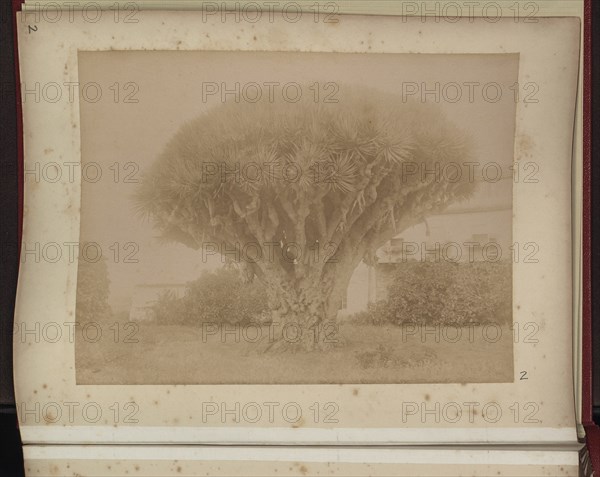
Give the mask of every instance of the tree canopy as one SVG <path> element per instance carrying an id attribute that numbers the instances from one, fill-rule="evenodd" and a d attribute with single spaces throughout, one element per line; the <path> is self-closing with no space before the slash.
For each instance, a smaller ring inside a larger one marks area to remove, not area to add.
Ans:
<path id="1" fill-rule="evenodd" d="M 221 250 L 253 244 L 236 259 L 246 266 L 248 279 L 257 277 L 279 297 L 273 307 L 297 311 L 318 295 L 330 314 L 336 310 L 335 302 L 345 291 L 352 272 L 361 259 L 372 259 L 376 249 L 408 227 L 472 193 L 475 184 L 465 175 L 457 178 L 443 173 L 444 167 L 451 163 L 462 164 L 472 160 L 472 146 L 464 132 L 445 117 L 438 105 L 421 103 L 368 89 L 342 88 L 338 103 L 316 103 L 312 97 L 304 97 L 296 103 L 264 99 L 256 103 L 223 103 L 183 125 L 147 171 L 136 197 L 139 210 L 148 216 L 165 238 L 199 249 L 209 242 L 218 244 Z M 316 287 L 321 290 L 310 298 L 299 293 Z M 320 248 L 319 260 L 308 251 Z"/>

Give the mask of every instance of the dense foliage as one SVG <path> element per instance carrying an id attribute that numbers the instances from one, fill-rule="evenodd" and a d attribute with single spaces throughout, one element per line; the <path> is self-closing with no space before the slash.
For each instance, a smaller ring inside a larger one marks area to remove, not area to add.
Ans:
<path id="1" fill-rule="evenodd" d="M 386 299 L 371 305 L 368 314 L 362 317 L 375 322 L 400 324 L 408 322 L 430 325 L 446 323 L 461 324 L 494 322 L 500 324 L 510 323 L 512 315 L 512 286 L 511 263 L 507 261 L 495 262 L 454 263 L 450 262 L 408 262 L 396 267 L 393 279 L 389 285 Z"/>
<path id="2" fill-rule="evenodd" d="M 109 288 L 110 284 L 107 266 L 105 257 L 95 261 L 91 261 L 80 255 L 78 265 L 78 270 L 76 300 L 76 318 L 78 322 L 99 322 L 111 318 L 111 309 L 109 305 Z"/>
<path id="3" fill-rule="evenodd" d="M 162 324 L 189 324 L 210 323 L 227 324 L 258 322 L 267 310 L 267 297 L 264 287 L 257 283 L 245 283 L 237 270 L 224 268 L 211 272 L 204 272 L 201 277 L 187 285 L 185 296 L 177 298 L 174 293 L 167 290 L 161 295 L 153 308 L 155 320 Z"/>

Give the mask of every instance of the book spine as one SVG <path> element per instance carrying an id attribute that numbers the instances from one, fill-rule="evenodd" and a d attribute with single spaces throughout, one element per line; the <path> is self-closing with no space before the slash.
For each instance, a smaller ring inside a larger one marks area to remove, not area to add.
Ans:
<path id="1" fill-rule="evenodd" d="M 591 233 L 591 170 L 592 126 L 591 122 L 592 108 L 591 96 L 592 92 L 592 0 L 584 0 L 583 43 L 584 47 L 583 110 L 583 186 L 582 257 L 583 261 L 582 268 L 582 355 L 582 419 L 586 434 L 586 442 L 592 467 L 595 471 L 600 472 L 600 428 L 593 422 L 592 353 L 593 348 L 592 335 L 592 296 L 591 263 L 592 246 Z"/>

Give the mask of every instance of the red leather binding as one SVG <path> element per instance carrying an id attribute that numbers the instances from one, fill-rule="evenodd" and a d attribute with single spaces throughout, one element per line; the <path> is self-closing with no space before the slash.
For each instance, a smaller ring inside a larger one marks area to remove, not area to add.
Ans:
<path id="1" fill-rule="evenodd" d="M 20 257 L 22 232 L 23 212 L 23 186 L 24 182 L 23 161 L 23 133 L 22 110 L 20 87 L 21 84 L 20 79 L 19 56 L 18 49 L 18 38 L 16 12 L 21 10 L 22 1 L 18 0 L 12 0 L 13 13 L 14 35 L 15 69 L 16 82 L 17 120 L 18 161 L 17 167 L 18 183 L 18 252 Z"/>
<path id="2" fill-rule="evenodd" d="M 586 441 L 593 469 L 600 472 L 600 428 L 593 423 L 592 376 L 592 313 L 591 250 L 591 142 L 592 138 L 591 121 L 592 61 L 592 47 L 591 43 L 592 35 L 592 0 L 585 0 L 583 34 L 584 32 L 583 115 L 583 242 L 582 246 L 583 268 L 582 286 L 583 290 L 582 345 L 582 419 L 586 432 Z"/>

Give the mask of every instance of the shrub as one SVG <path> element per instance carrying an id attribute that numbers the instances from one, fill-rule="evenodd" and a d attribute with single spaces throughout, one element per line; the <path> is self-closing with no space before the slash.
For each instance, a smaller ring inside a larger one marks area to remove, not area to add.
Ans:
<path id="1" fill-rule="evenodd" d="M 205 272 L 195 281 L 188 283 L 184 296 L 178 299 L 172 294 L 167 292 L 160 296 L 154 307 L 155 318 L 158 323 L 166 323 L 191 324 L 205 322 L 234 324 L 260 320 L 259 316 L 267 311 L 267 297 L 265 288 L 256 282 L 248 283 L 244 282 L 239 272 L 233 268 L 224 268 L 213 272 Z"/>
<path id="2" fill-rule="evenodd" d="M 410 262 L 398 265 L 387 291 L 387 298 L 371 305 L 369 311 L 375 323 L 387 322 L 397 324 L 411 322 L 427 325 L 446 323 L 460 324 L 494 322 L 500 324 L 510 323 L 512 316 L 512 291 L 511 262 L 483 262 L 463 263 L 441 262 Z"/>
<path id="3" fill-rule="evenodd" d="M 112 312 L 109 303 L 109 290 L 110 284 L 106 259 L 102 258 L 96 262 L 92 262 L 88 260 L 80 254 L 78 265 L 78 269 L 76 299 L 76 318 L 78 323 L 95 322 L 105 322 L 110 320 L 112 316 Z M 86 247 L 80 247 L 83 251 Z"/>

